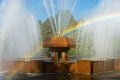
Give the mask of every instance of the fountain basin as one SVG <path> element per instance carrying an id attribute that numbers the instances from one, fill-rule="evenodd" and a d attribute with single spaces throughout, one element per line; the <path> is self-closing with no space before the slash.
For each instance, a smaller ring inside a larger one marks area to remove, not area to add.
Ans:
<path id="1" fill-rule="evenodd" d="M 101 60 L 97 59 L 99 60 L 95 59 L 97 60 L 77 60 L 77 68 L 78 66 L 77 73 L 80 74 L 88 74 L 101 73 L 109 72 L 114 71 L 120 71 L 120 59 L 102 59 L 104 60 L 100 59 Z"/>
<path id="2" fill-rule="evenodd" d="M 7 68 L 8 66 L 7 71 L 11 72 L 15 70 L 17 70 L 19 74 L 20 73 L 25 73 L 23 74 L 32 73 L 38 73 L 36 74 L 45 73 L 68 73 L 83 74 L 89 74 L 89 75 L 91 74 L 102 73 L 114 71 L 120 71 L 120 59 L 108 59 L 104 60 L 106 59 L 101 60 L 97 59 L 99 60 L 77 60 L 72 62 L 68 61 L 63 62 L 63 61 L 58 62 L 50 61 L 46 61 L 37 59 L 34 59 L 30 60 L 17 60 L 10 63 L 6 65 Z"/>

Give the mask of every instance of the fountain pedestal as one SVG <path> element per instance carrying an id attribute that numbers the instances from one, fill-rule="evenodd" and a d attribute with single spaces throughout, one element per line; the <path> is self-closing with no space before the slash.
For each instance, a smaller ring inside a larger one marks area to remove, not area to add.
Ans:
<path id="1" fill-rule="evenodd" d="M 54 62 L 59 61 L 67 61 L 68 59 L 68 50 L 69 52 L 70 48 L 74 48 L 76 46 L 74 40 L 70 38 L 66 37 L 59 37 L 53 36 L 55 37 L 51 37 L 45 40 L 44 39 L 43 47 L 48 48 L 49 48 L 51 56 L 52 61 L 56 61 Z"/>
<path id="2" fill-rule="evenodd" d="M 59 61 L 67 61 L 68 59 L 68 54 L 69 48 L 62 47 L 56 48 L 53 47 L 48 49 L 50 49 L 50 52 L 52 61 L 56 61 L 54 62 Z"/>

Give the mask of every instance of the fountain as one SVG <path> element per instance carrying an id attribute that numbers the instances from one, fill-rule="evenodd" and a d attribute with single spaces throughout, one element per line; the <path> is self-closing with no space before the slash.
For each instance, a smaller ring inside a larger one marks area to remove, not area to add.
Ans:
<path id="1" fill-rule="evenodd" d="M 72 38 L 64 37 L 53 37 L 46 39 L 43 43 L 43 47 L 48 48 L 49 48 L 51 56 L 52 61 L 67 61 L 68 59 L 68 50 L 69 52 L 70 48 L 74 48 L 76 46 L 74 40 L 70 39 Z"/>
<path id="2" fill-rule="evenodd" d="M 79 29 L 80 32 L 78 32 L 78 39 L 77 44 L 78 42 L 85 43 L 85 48 L 83 48 L 83 54 L 80 49 L 78 51 L 82 53 L 80 55 L 78 52 L 78 58 L 87 58 L 94 59 L 92 58 L 103 59 L 111 59 L 116 58 L 118 57 L 119 59 L 119 49 L 116 47 L 119 47 L 119 29 L 120 31 L 119 24 L 119 11 L 120 13 L 119 7 L 118 9 L 120 3 L 118 2 L 120 1 L 116 1 L 110 0 L 112 1 L 106 0 L 107 1 L 102 0 L 94 10 L 91 15 L 87 15 L 90 17 L 87 17 L 84 24 L 83 25 L 79 25 L 83 28 L 81 29 L 83 30 Z M 87 47 L 89 48 L 90 47 L 91 50 L 86 50 Z M 114 10 L 111 9 L 114 8 Z M 78 46 L 79 48 L 81 47 L 79 46 Z M 88 45 L 89 45 L 91 46 L 87 46 Z"/>
<path id="3" fill-rule="evenodd" d="M 17 66 L 16 62 L 19 61 L 19 62 L 23 61 L 23 60 L 31 57 L 31 52 L 33 52 L 38 45 L 39 43 L 39 39 L 40 35 L 38 29 L 35 19 L 32 14 L 28 11 L 27 10 L 24 3 L 23 4 L 23 0 L 3 0 L 1 6 L 3 8 L 0 8 L 0 22 L 1 20 L 0 29 L 0 75 L 6 73 L 15 71 L 17 68 L 18 67 L 19 69 L 19 63 Z"/>
<path id="4" fill-rule="evenodd" d="M 76 42 L 71 38 L 67 37 L 66 35 L 62 35 L 62 31 L 64 31 L 68 25 L 70 18 L 70 14 L 66 13 L 68 10 L 71 13 L 76 1 L 72 0 L 55 0 L 57 1 L 49 0 L 43 0 L 50 22 L 51 26 L 52 26 L 53 36 L 48 38 L 43 41 L 43 47 L 45 48 L 49 48 L 49 51 L 51 56 L 49 60 L 48 61 L 37 59 L 30 59 L 32 53 L 30 52 L 34 52 L 37 47 L 38 47 L 39 43 L 39 37 L 40 37 L 36 22 L 34 16 L 27 11 L 24 4 L 22 0 L 15 0 L 9 1 L 11 0 L 7 0 L 2 3 L 4 4 L 1 9 L 0 11 L 2 12 L 0 18 L 0 51 L 0 76 L 1 78 L 1 74 L 6 75 L 5 73 L 11 72 L 15 69 L 20 73 L 26 74 L 31 73 L 38 73 L 36 74 L 45 73 L 67 73 L 88 74 L 101 73 L 105 72 L 114 71 L 118 71 L 120 70 L 120 66 L 119 61 L 120 63 L 119 44 L 120 41 L 119 32 L 120 27 L 119 22 L 120 17 L 118 8 L 120 2 L 119 2 L 112 0 L 110 2 L 107 0 L 105 1 L 103 0 L 95 10 L 93 13 L 93 16 L 91 16 L 85 20 L 82 26 L 84 28 L 77 30 L 79 31 L 77 37 Z M 68 51 L 72 48 L 74 48 L 77 47 L 76 54 L 76 61 L 70 62 L 68 59 Z M 113 9 L 115 10 L 110 10 L 111 4 Z M 57 7 L 53 4 L 58 3 Z M 111 3 L 115 3 L 114 5 Z M 14 11 L 13 7 L 15 7 Z M 50 17 L 53 16 L 53 18 Z M 92 17 L 95 16 L 95 18 Z"/>
<path id="5" fill-rule="evenodd" d="M 68 52 L 70 49 L 71 48 L 75 48 L 76 45 L 75 44 L 74 40 L 72 38 L 64 37 L 58 37 L 55 36 L 48 38 L 45 40 L 44 39 L 43 46 L 43 47 L 48 48 L 49 48 L 49 49 L 51 56 L 51 62 L 50 60 L 46 62 L 44 62 L 45 72 L 46 73 L 64 73 L 75 72 L 75 68 L 74 70 L 75 66 L 75 63 L 73 62 L 68 61 Z"/>
<path id="6" fill-rule="evenodd" d="M 80 53 L 77 53 L 77 59 L 82 59 L 86 61 L 86 66 L 89 62 L 89 68 L 85 68 L 91 71 L 93 73 L 97 73 L 113 71 L 118 71 L 120 70 L 119 65 L 120 65 L 119 62 L 120 57 L 118 56 L 120 55 L 119 50 L 120 50 L 119 47 L 120 38 L 119 36 L 120 26 L 119 22 L 120 18 L 119 12 L 120 14 L 120 9 L 117 7 L 120 7 L 120 1 L 108 0 L 101 0 L 97 7 L 94 10 L 86 19 L 84 24 L 83 25 L 79 25 L 83 27 L 82 30 L 80 29 L 79 28 L 77 46 L 78 50 L 76 51 Z M 84 69 L 84 65 L 83 65 L 82 64 L 78 66 L 83 66 L 80 70 Z M 82 61 L 79 62 L 82 63 Z M 78 44 L 79 43 L 81 43 L 81 44 Z M 92 68 L 91 70 L 89 69 Z M 82 43 L 84 43 L 83 45 Z"/>
<path id="7" fill-rule="evenodd" d="M 78 36 L 76 44 L 77 44 L 77 51 L 75 52 L 78 52 L 76 56 L 77 56 L 77 64 L 74 70 L 78 73 L 81 74 L 86 74 L 97 73 L 113 71 L 119 70 L 119 53 L 116 53 L 120 50 L 116 47 L 120 47 L 118 46 L 119 40 L 118 36 L 119 30 L 119 25 L 118 20 L 119 22 L 119 16 L 112 15 L 119 11 L 118 7 L 120 3 L 112 1 L 105 0 L 107 1 L 101 1 L 101 2 L 97 8 L 95 12 L 94 10 L 94 15 L 89 17 L 83 24 L 82 32 L 81 34 L 81 29 L 79 29 Z M 61 0 L 60 2 L 58 1 L 57 3 L 61 3 L 56 7 L 54 4 L 56 3 L 52 0 L 50 1 L 43 0 L 45 1 L 43 1 L 48 14 L 49 18 L 53 31 L 54 35 L 58 37 L 59 36 L 61 36 L 57 39 L 59 39 L 62 37 L 61 33 L 63 30 L 64 28 L 65 30 L 69 21 L 69 16 L 66 20 L 65 15 L 67 14 L 63 14 L 65 10 L 72 11 L 71 8 L 75 3 L 71 3 L 73 5 L 70 8 L 69 4 L 65 4 L 70 2 L 67 0 L 65 1 Z M 46 40 L 43 46 L 48 47 L 50 49 L 53 62 L 54 61 L 59 61 L 59 56 L 58 56 L 60 48 L 59 50 L 55 44 L 55 48 L 53 48 L 54 46 L 52 42 L 51 43 L 51 38 Z M 116 9 L 113 11 L 109 10 L 109 7 L 111 7 L 112 3 L 112 2 L 116 3 L 115 4 L 114 8 Z M 54 15 L 58 12 L 60 13 L 58 15 Z M 81 47 L 83 44 L 85 46 L 81 48 Z M 63 6 L 69 6 L 64 8 L 63 7 Z M 53 20 L 51 17 L 49 16 L 53 16 Z M 113 19 L 113 18 L 117 19 L 113 21 Z M 114 21 L 117 24 L 113 24 Z M 102 12 L 101 11 L 100 13 L 101 9 L 103 9 Z M 95 20 L 94 18 L 93 16 L 95 16 Z M 64 24 L 61 22 L 65 22 Z M 63 4 L 63 5 L 61 4 L 62 2 Z M 111 13 L 111 14 L 108 13 L 112 12 Z M 94 20 L 93 21 L 93 22 L 90 21 Z M 82 45 L 81 45 L 80 43 L 82 43 Z M 57 8 L 58 10 L 55 9 Z M 60 60 L 63 61 L 65 60 Z M 101 6 L 102 4 L 102 8 Z M 92 20 L 91 18 L 92 16 Z M 112 19 L 110 19 L 111 17 Z M 54 39 L 54 37 L 52 38 Z M 52 41 L 54 42 L 54 40 Z M 62 39 L 61 41 L 63 41 Z M 53 63 L 52 65 L 54 65 Z M 49 4 L 51 5 L 48 5 Z M 107 16 L 108 15 L 110 16 Z M 87 67 L 84 67 L 85 66 Z"/>

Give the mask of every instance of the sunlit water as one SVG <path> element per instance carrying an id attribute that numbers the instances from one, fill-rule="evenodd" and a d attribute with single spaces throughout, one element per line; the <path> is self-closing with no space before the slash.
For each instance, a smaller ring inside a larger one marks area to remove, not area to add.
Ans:
<path id="1" fill-rule="evenodd" d="M 52 29 L 54 35 L 61 36 L 61 32 L 68 26 L 70 18 L 71 18 L 71 13 L 72 13 L 77 0 L 43 0 L 44 5 L 47 13 L 48 14 L 48 18 L 49 18 Z M 51 18 L 52 15 L 53 18 Z"/>
<path id="2" fill-rule="evenodd" d="M 119 58 L 120 56 L 120 52 L 119 47 L 120 43 L 120 39 L 119 35 L 120 27 L 119 28 L 120 24 L 119 23 L 120 17 L 118 13 L 120 13 L 120 8 L 119 10 L 120 5 L 120 1 L 118 0 L 101 0 L 94 10 L 90 12 L 92 13 L 88 15 L 87 15 L 85 19 L 85 23 L 86 21 L 90 21 L 90 23 L 86 25 L 80 26 L 83 27 L 79 29 L 77 36 L 76 41 L 77 39 L 77 48 L 76 55 L 78 59 L 82 59 L 86 58 L 93 59 L 108 59 Z M 43 0 L 44 5 L 50 21 L 54 36 L 55 35 L 63 36 L 60 33 L 67 27 L 70 19 L 70 14 L 67 13 L 68 10 L 71 14 L 73 10 L 76 2 L 76 0 L 55 0 L 57 1 L 51 0 Z M 52 16 L 53 18 L 50 17 Z M 57 14 L 59 15 L 56 15 Z"/>
<path id="3" fill-rule="evenodd" d="M 86 15 L 89 16 L 84 20 L 86 21 L 90 21 L 90 23 L 82 26 L 84 28 L 80 29 L 79 29 L 77 45 L 78 51 L 77 56 L 80 60 L 82 58 L 99 59 L 107 59 L 120 58 L 120 27 L 120 7 L 120 1 L 118 0 L 101 0 L 98 5 L 93 11 L 90 15 Z"/>
<path id="4" fill-rule="evenodd" d="M 0 4 L 0 35 L 0 61 L 6 61 L 4 60 L 10 61 L 18 59 L 29 58 L 33 55 L 30 55 L 35 49 L 39 44 L 40 35 L 39 33 L 39 29 L 35 19 L 33 15 L 27 10 L 23 1 L 24 0 L 3 0 L 2 4 Z M 2 63 L 0 63 L 0 71 L 2 74 L 3 70 L 2 70 L 3 68 Z"/>
<path id="5" fill-rule="evenodd" d="M 76 37 L 77 35 L 76 42 L 77 45 L 76 50 L 76 58 L 79 59 L 99 60 L 119 59 L 120 57 L 120 34 L 120 1 L 118 0 L 100 0 L 99 4 L 96 6 L 94 10 L 89 13 L 88 14 L 84 19 L 83 19 L 85 23 L 82 23 L 84 24 L 79 26 L 80 28 L 75 32 L 77 32 Z M 58 35 L 62 36 L 59 34 L 63 31 L 62 30 L 66 29 L 67 25 L 69 21 L 70 17 L 68 14 L 64 14 L 63 15 L 64 11 L 68 11 L 72 12 L 73 6 L 74 8 L 75 1 L 70 0 L 72 1 L 69 2 L 68 0 L 60 0 L 62 1 L 56 0 L 57 1 L 51 0 L 43 0 L 46 10 L 48 14 L 49 19 L 51 24 L 54 35 Z M 57 16 L 56 13 L 59 13 Z M 53 19 L 50 17 L 53 16 Z M 71 5 L 68 4 L 70 3 Z M 107 67 L 109 67 L 108 65 Z M 66 16 L 67 15 L 69 16 Z M 116 63 L 117 65 L 117 62 Z"/>
<path id="6" fill-rule="evenodd" d="M 77 41 L 77 58 L 80 59 L 86 58 L 95 59 L 108 59 L 119 58 L 120 56 L 120 49 L 119 51 L 120 43 L 120 20 L 120 16 L 115 14 L 120 12 L 120 1 L 118 0 L 101 0 L 97 7 L 96 8 L 92 13 L 90 16 L 85 19 L 86 21 L 91 19 L 95 17 L 106 16 L 112 14 L 117 16 L 115 17 L 114 17 L 106 19 L 99 20 L 96 22 L 90 22 L 92 23 L 85 26 L 83 26 L 82 30 L 80 29 L 77 36 L 78 36 Z M 38 29 L 34 16 L 30 13 L 27 10 L 22 0 L 6 0 L 1 4 L 0 13 L 0 60 L 12 60 L 22 58 L 28 58 L 29 53 L 33 52 L 35 49 L 39 44 L 39 36 Z M 66 28 L 70 19 L 70 14 L 64 12 L 68 11 L 72 12 L 73 9 L 76 1 L 74 0 L 55 0 L 57 1 L 49 0 L 43 0 L 43 2 L 45 6 L 52 28 L 54 35 L 60 35 L 61 31 Z M 4 72 L 2 70 L 2 66 L 0 64 L 0 72 Z M 53 19 L 49 18 L 53 15 Z M 59 13 L 58 16 L 54 14 Z M 54 4 L 57 3 L 57 5 Z"/>

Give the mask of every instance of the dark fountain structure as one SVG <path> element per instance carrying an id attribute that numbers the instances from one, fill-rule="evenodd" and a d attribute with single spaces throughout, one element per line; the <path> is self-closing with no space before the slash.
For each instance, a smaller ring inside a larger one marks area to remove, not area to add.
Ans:
<path id="1" fill-rule="evenodd" d="M 51 56 L 52 61 L 57 62 L 58 61 L 62 61 L 63 62 L 68 61 L 68 52 L 70 49 L 71 48 L 75 48 L 76 46 L 76 45 L 73 39 L 66 37 L 51 37 L 47 39 L 46 39 L 43 44 L 44 49 L 45 48 L 49 48 L 49 49 Z"/>
<path id="2" fill-rule="evenodd" d="M 38 73 L 36 74 L 43 73 L 60 73 L 60 74 L 64 73 L 81 74 L 86 74 L 88 75 L 96 73 L 101 73 L 113 71 L 120 71 L 120 59 L 111 59 L 103 60 L 105 59 L 101 60 L 88 60 L 90 59 L 84 60 L 80 59 L 75 61 L 69 61 L 68 59 L 69 55 L 68 57 L 68 52 L 70 49 L 71 48 L 75 48 L 76 46 L 76 45 L 73 39 L 66 37 L 59 37 L 53 36 L 55 37 L 46 38 L 48 39 L 44 40 L 43 45 L 44 48 L 49 48 L 49 52 L 50 52 L 51 59 L 46 61 L 47 60 L 33 59 L 27 61 L 25 60 L 17 60 L 9 63 L 9 61 L 3 62 L 2 63 L 4 67 L 4 69 L 13 72 L 11 71 L 17 70 L 19 74 L 20 73 L 26 73 L 24 74 L 31 73 Z M 7 63 L 7 65 L 5 64 L 3 63 Z M 9 68 L 7 67 L 8 65 L 9 67 Z"/>

